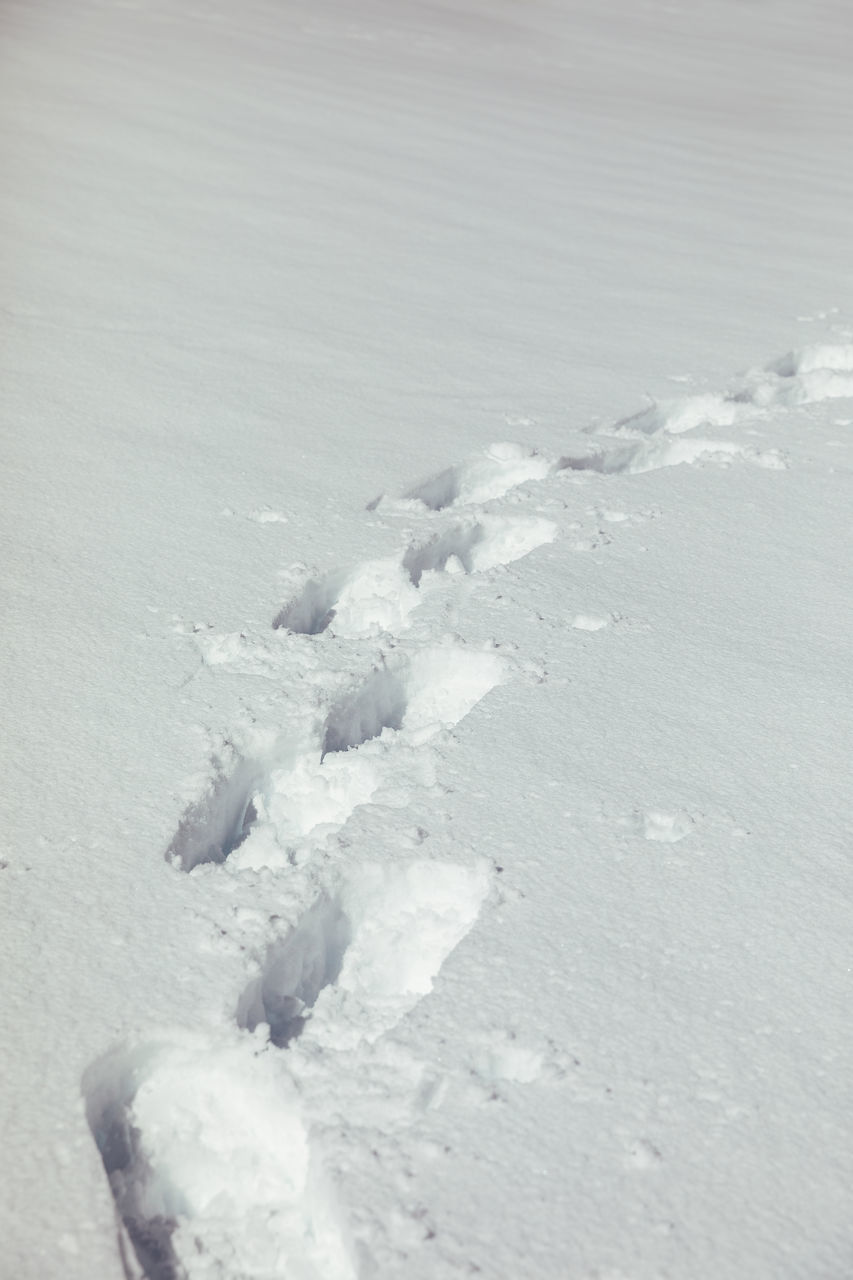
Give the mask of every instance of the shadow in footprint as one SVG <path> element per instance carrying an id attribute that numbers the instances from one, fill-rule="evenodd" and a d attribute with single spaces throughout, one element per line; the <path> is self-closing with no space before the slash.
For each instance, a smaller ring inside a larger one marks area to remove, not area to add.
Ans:
<path id="1" fill-rule="evenodd" d="M 221 864 L 246 840 L 258 816 L 254 800 L 262 772 L 256 763 L 241 759 L 228 775 L 216 761 L 218 772 L 205 796 L 188 807 L 165 854 L 166 859 L 187 873 L 200 864 L 211 862 Z"/>
<path id="2" fill-rule="evenodd" d="M 459 468 L 451 467 L 408 491 L 404 496 L 407 500 L 417 500 L 433 511 L 440 511 L 452 505 L 461 496 L 461 478 Z"/>
<path id="3" fill-rule="evenodd" d="M 407 704 L 406 690 L 397 675 L 383 667 L 375 671 L 358 691 L 334 706 L 327 719 L 322 746 L 321 759 L 331 754 L 348 750 L 379 736 L 386 727 L 398 731 L 402 726 Z"/>
<path id="4" fill-rule="evenodd" d="M 239 1003 L 236 1017 L 239 1026 L 252 1031 L 260 1024 L 268 1024 L 272 1043 L 283 1048 L 302 1033 L 308 1015 L 322 990 L 337 979 L 350 938 L 349 922 L 338 904 L 324 897 L 317 902 L 286 937 L 272 944 L 265 959 L 262 975 L 247 988 Z"/>
<path id="5" fill-rule="evenodd" d="M 302 590 L 299 596 L 283 607 L 273 620 L 273 629 L 285 629 L 295 634 L 318 635 L 325 631 L 335 616 L 335 606 L 346 581 L 346 574 L 340 571 L 319 580 L 310 580 Z"/>
<path id="6" fill-rule="evenodd" d="M 445 469 L 404 493 L 404 501 L 418 501 L 428 509 L 436 512 L 465 503 L 482 503 L 501 497 L 511 489 L 525 482 L 544 478 L 552 468 L 549 460 L 532 447 L 518 442 L 496 442 L 461 464 Z"/>
<path id="7" fill-rule="evenodd" d="M 589 471 L 604 472 L 606 469 L 605 454 L 601 452 L 596 452 L 578 456 L 565 455 L 559 459 L 554 468 L 556 472 L 564 470 Z"/>
<path id="8" fill-rule="evenodd" d="M 88 1123 L 102 1160 L 122 1225 L 119 1231 L 119 1248 L 126 1277 L 130 1280 L 141 1280 L 139 1269 L 133 1266 L 129 1255 L 131 1246 L 145 1280 L 185 1280 L 186 1274 L 174 1250 L 172 1237 L 177 1225 L 176 1218 L 145 1202 L 145 1187 L 155 1182 L 141 1146 L 141 1136 L 130 1120 L 131 1106 L 138 1082 L 137 1074 L 144 1065 L 140 1055 L 116 1050 L 85 1071 L 83 1085 Z"/>
<path id="9" fill-rule="evenodd" d="M 473 572 L 472 550 L 483 538 L 485 532 L 482 525 L 476 524 L 469 527 L 461 526 L 450 530 L 420 547 L 412 547 L 405 553 L 402 564 L 414 586 L 419 586 L 423 573 L 429 571 L 443 571 L 454 556 L 459 561 L 466 573 Z"/>

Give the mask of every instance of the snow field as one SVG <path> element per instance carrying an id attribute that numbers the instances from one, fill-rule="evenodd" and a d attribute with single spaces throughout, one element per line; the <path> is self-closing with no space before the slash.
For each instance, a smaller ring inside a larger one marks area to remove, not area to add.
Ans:
<path id="1" fill-rule="evenodd" d="M 853 1142 L 849 1001 L 850 787 L 849 619 L 853 400 L 844 399 L 851 328 L 850 10 L 838 0 L 715 0 L 714 5 L 546 0 L 199 1 L 7 0 L 0 44 L 3 306 L 3 831 L 0 859 L 0 1280 L 139 1280 L 142 1256 L 157 1279 L 357 1275 L 360 1280 L 837 1280 L 850 1270 Z M 403 725 L 419 654 L 440 653 L 467 688 L 459 656 L 501 660 L 500 681 L 452 724 L 465 699 Z M 326 729 L 357 738 L 372 722 L 379 735 L 323 756 Z"/>
<path id="2" fill-rule="evenodd" d="M 610 478 L 680 465 L 725 466 L 751 461 L 778 469 L 784 465 L 774 450 L 757 453 L 738 440 L 709 440 L 690 433 L 721 425 L 743 429 L 785 412 L 793 400 L 758 396 L 709 422 L 721 399 L 701 395 L 675 405 L 642 435 L 652 439 L 582 458 L 550 458 L 526 446 L 501 444 L 381 505 L 393 527 L 419 509 L 425 526 L 398 556 L 307 582 L 273 621 L 280 670 L 310 647 L 312 705 L 299 736 L 286 743 L 275 725 L 236 726 L 223 745 L 204 795 L 189 806 L 166 854 L 175 874 L 221 878 L 250 903 L 256 885 L 290 903 L 283 915 L 252 931 L 246 982 L 230 1027 L 206 1034 L 158 1030 L 149 1041 L 108 1051 L 83 1076 L 87 1115 L 121 1218 L 124 1243 L 150 1280 L 291 1275 L 309 1280 L 346 1280 L 370 1272 L 370 1240 L 353 1236 L 346 1209 L 324 1165 L 323 1104 L 354 1070 L 386 1072 L 387 1122 L 406 1127 L 432 1092 L 409 1062 L 388 1063 L 385 1039 L 432 989 L 443 964 L 473 926 L 495 887 L 495 867 L 483 857 L 456 862 L 419 856 L 415 840 L 394 864 L 361 857 L 348 866 L 346 831 L 357 812 L 376 806 L 381 822 L 402 822 L 405 809 L 440 782 L 443 742 L 498 686 L 523 676 L 524 662 L 493 641 L 482 647 L 434 629 L 441 592 L 460 585 L 474 602 L 480 587 L 556 537 L 558 525 L 542 514 L 565 484 L 583 483 L 585 470 Z M 547 1064 L 541 1048 L 490 1037 L 474 1059 L 480 1076 L 521 1086 L 539 1080 Z M 675 845 L 692 834 L 696 818 L 683 810 L 649 808 L 635 816 L 636 831 L 654 845 Z M 660 1158 L 651 1140 L 639 1136 L 628 1143 L 625 1167 L 653 1170 Z M 611 619 L 579 612 L 570 624 L 578 631 L 599 632 Z M 226 661 L 254 671 L 250 634 Z M 201 637 L 200 652 L 213 667 L 222 666 L 222 642 Z M 849 348 L 838 346 L 813 358 L 842 367 Z M 613 527 L 631 521 L 626 513 L 609 508 L 603 518 Z M 778 366 L 801 368 L 788 356 Z M 415 627 L 423 603 L 425 623 Z"/>

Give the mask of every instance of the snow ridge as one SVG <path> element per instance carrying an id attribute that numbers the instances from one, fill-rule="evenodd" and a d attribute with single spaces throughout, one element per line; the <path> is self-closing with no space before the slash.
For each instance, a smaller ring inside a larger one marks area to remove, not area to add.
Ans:
<path id="1" fill-rule="evenodd" d="M 218 877 L 228 895 L 265 886 L 290 906 L 265 922 L 248 952 L 246 980 L 230 1024 L 204 1032 L 167 1029 L 140 1043 L 116 1047 L 90 1066 L 82 1081 L 88 1120 L 114 1195 L 126 1272 L 153 1280 L 257 1280 L 274 1275 L 354 1280 L 368 1246 L 354 1241 L 316 1135 L 324 1118 L 306 1099 L 314 1090 L 333 1098 L 337 1082 L 353 1071 L 353 1054 L 365 1069 L 385 1037 L 430 991 L 447 958 L 474 925 L 490 891 L 492 872 L 483 857 L 443 862 L 412 848 L 393 864 L 331 857 L 332 836 L 341 841 L 356 812 L 381 801 L 386 814 L 406 808 L 413 786 L 431 786 L 441 770 L 441 744 L 501 683 L 522 677 L 522 665 L 495 641 L 477 648 L 455 633 L 407 639 L 416 612 L 432 594 L 481 574 L 497 574 L 556 539 L 557 525 L 541 512 L 567 484 L 587 484 L 588 474 L 637 474 L 682 463 L 731 466 L 737 459 L 773 469 L 787 465 L 780 454 L 707 434 L 786 408 L 853 391 L 853 345 L 809 347 L 752 372 L 732 393 L 697 395 L 653 406 L 598 433 L 619 443 L 553 458 L 522 443 L 501 443 L 414 486 L 398 498 L 378 497 L 368 509 L 425 525 L 397 554 L 302 582 L 271 621 L 277 640 L 318 673 L 300 730 L 285 740 L 276 728 L 256 729 L 245 748 L 225 739 L 204 794 L 187 808 L 165 855 L 178 876 Z M 209 665 L 264 666 L 264 652 L 214 636 L 200 642 Z M 647 814 L 648 839 L 675 842 L 690 830 L 688 816 Z M 573 626 L 595 631 L 608 622 L 578 614 Z M 521 1062 L 513 1078 L 532 1079 L 530 1064 Z M 343 675 L 328 664 L 334 653 L 346 663 Z M 401 1097 L 412 1088 L 400 1075 Z"/>

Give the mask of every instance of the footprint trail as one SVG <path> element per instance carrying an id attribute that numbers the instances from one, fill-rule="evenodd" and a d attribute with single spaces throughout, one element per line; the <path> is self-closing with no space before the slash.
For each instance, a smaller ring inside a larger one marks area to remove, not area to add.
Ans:
<path id="1" fill-rule="evenodd" d="M 423 599 L 420 591 L 426 574 L 460 573 L 477 574 L 520 559 L 556 537 L 556 524 L 541 517 L 502 519 L 483 515 L 479 520 L 462 522 L 430 537 L 426 542 L 409 546 L 400 558 L 369 561 L 350 572 L 336 571 L 318 580 L 310 579 L 296 596 L 282 608 L 273 620 L 273 628 L 309 636 L 327 634 L 340 638 L 361 639 L 402 632 L 409 624 L 410 616 Z"/>
<path id="2" fill-rule="evenodd" d="M 382 802 L 383 823 L 434 784 L 451 731 L 521 667 L 491 646 L 474 648 L 461 637 L 436 635 L 413 617 L 428 593 L 470 593 L 488 588 L 488 574 L 518 562 L 557 538 L 556 522 L 520 509 L 538 485 L 556 508 L 570 471 L 629 476 L 682 464 L 785 466 L 782 455 L 712 435 L 787 408 L 853 392 L 853 345 L 827 344 L 792 352 L 749 374 L 732 390 L 661 401 L 598 432 L 599 447 L 554 458 L 524 444 L 498 443 L 390 498 L 380 495 L 368 508 L 410 525 L 396 553 L 305 581 L 279 609 L 253 672 L 276 673 L 285 654 L 297 654 L 310 694 L 288 741 L 280 726 L 259 726 L 252 740 L 264 750 L 224 744 L 204 793 L 187 807 L 165 854 L 195 884 L 221 886 L 222 913 L 237 890 L 246 903 L 259 884 L 280 907 L 245 937 L 244 985 L 228 1007 L 230 1022 L 203 1031 L 172 1029 L 111 1050 L 91 1065 L 81 1081 L 87 1116 L 115 1200 L 126 1273 L 154 1280 L 266 1280 L 290 1274 L 308 1280 L 356 1280 L 368 1255 L 354 1250 L 341 1197 L 325 1169 L 323 1140 L 341 1083 L 366 1077 L 385 1038 L 433 988 L 448 957 L 475 925 L 492 889 L 492 864 L 472 854 L 466 861 L 418 856 L 402 841 L 398 859 L 383 862 L 359 847 L 357 810 Z M 657 809 L 643 815 L 643 834 L 650 841 L 673 842 L 691 833 L 689 817 Z M 220 666 L 262 645 L 243 636 L 205 640 Z M 534 1080 L 540 1068 L 517 1053 L 506 1079 Z M 603 630 L 609 619 L 575 612 L 570 631 Z M 397 1084 L 402 1114 L 414 1114 L 413 1084 L 403 1072 Z"/>

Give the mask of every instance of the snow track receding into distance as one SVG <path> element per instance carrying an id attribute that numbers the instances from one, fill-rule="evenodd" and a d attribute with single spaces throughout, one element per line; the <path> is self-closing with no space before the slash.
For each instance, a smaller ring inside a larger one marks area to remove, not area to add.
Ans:
<path id="1" fill-rule="evenodd" d="M 824 343 L 789 352 L 758 369 L 751 370 L 726 393 L 708 392 L 662 401 L 601 430 L 601 434 L 639 439 L 659 436 L 664 439 L 700 428 L 729 427 L 761 416 L 761 411 L 776 408 L 791 408 L 833 399 L 853 396 L 853 343 Z M 707 452 L 711 452 L 712 442 L 697 442 Z M 686 452 L 683 456 L 673 454 L 677 461 L 692 461 Z M 720 452 L 733 452 L 735 447 L 728 443 Z M 622 469 L 631 470 L 630 463 Z"/>
<path id="2" fill-rule="evenodd" d="M 846 1277 L 853 1248 L 853 1036 L 849 1005 L 853 720 L 848 612 L 853 595 L 853 339 L 850 6 L 835 0 L 616 1 L 250 0 L 9 0 L 0 19 L 0 225 L 4 249 L 0 457 L 3 572 L 0 905 L 0 1280 L 829 1280 Z"/>
<path id="3" fill-rule="evenodd" d="M 314 681 L 304 736 L 284 746 L 279 725 L 254 731 L 264 749 L 242 754 L 227 740 L 203 795 L 188 807 L 167 850 L 167 860 L 190 878 L 215 876 L 232 889 L 262 883 L 280 887 L 287 911 L 271 919 L 248 950 L 245 983 L 229 1025 L 214 1033 L 154 1029 L 149 1040 L 112 1049 L 90 1067 L 82 1080 L 89 1124 L 112 1189 L 125 1241 L 149 1280 L 261 1280 L 285 1274 L 320 1280 L 351 1280 L 361 1272 L 343 1205 L 323 1163 L 323 1145 L 314 1135 L 328 1120 L 302 1098 L 301 1083 L 320 1073 L 330 1091 L 345 1074 L 368 1067 L 379 1043 L 429 994 L 446 960 L 475 924 L 489 897 L 495 872 L 485 858 L 468 856 L 454 862 L 403 852 L 396 864 L 340 858 L 355 814 L 374 804 L 389 823 L 411 800 L 414 777 L 427 794 L 442 774 L 442 752 L 455 728 L 523 669 L 520 659 L 501 652 L 500 640 L 474 647 L 460 635 L 409 631 L 423 599 L 456 581 L 474 598 L 482 582 L 555 540 L 557 525 L 530 506 L 593 473 L 606 477 L 686 464 L 785 466 L 777 451 L 756 452 L 742 441 L 692 434 L 713 427 L 736 428 L 806 399 L 834 395 L 853 369 L 853 348 L 838 345 L 787 356 L 746 379 L 751 394 L 690 396 L 622 420 L 603 434 L 624 438 L 593 453 L 551 458 L 528 446 L 501 444 L 414 487 L 401 500 L 380 502 L 390 517 L 405 517 L 418 505 L 428 526 L 393 556 L 307 582 L 273 621 L 285 649 L 308 645 L 319 666 L 340 641 L 350 669 Z M 687 814 L 650 810 L 638 819 L 645 840 L 671 845 L 692 833 L 693 819 Z M 522 1083 L 538 1076 L 520 1049 L 503 1075 Z M 577 613 L 571 626 L 593 633 L 609 620 Z M 329 853 L 331 835 L 339 836 L 336 856 Z"/>

